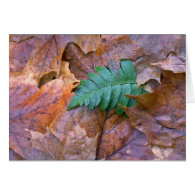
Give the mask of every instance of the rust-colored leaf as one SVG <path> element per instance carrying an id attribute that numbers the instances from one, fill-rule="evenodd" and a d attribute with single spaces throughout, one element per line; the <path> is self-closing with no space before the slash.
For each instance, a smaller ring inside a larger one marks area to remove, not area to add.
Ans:
<path id="1" fill-rule="evenodd" d="M 151 63 L 151 65 L 156 66 L 164 70 L 169 70 L 175 73 L 182 73 L 186 71 L 186 69 L 185 62 L 183 61 L 179 58 L 173 53 L 170 53 L 166 59 L 166 60 L 161 61 L 156 63 Z"/>
<path id="2" fill-rule="evenodd" d="M 146 54 L 150 54 L 151 56 L 151 63 L 160 61 L 161 60 L 165 60 L 169 53 L 171 52 L 175 52 L 177 55 L 179 57 L 185 60 L 186 52 L 185 54 L 186 44 L 186 36 L 184 35 L 160 35 L 154 34 L 149 35 L 145 34 L 147 35 L 130 35 L 131 40 L 133 40 L 139 44 L 143 50 L 144 53 Z"/>
<path id="3" fill-rule="evenodd" d="M 185 158 L 185 107 L 185 74 L 183 73 L 174 74 L 173 72 L 169 71 L 163 71 L 163 77 L 162 84 L 155 88 L 154 92 L 138 96 L 126 95 L 129 97 L 139 102 L 137 106 L 130 108 L 123 108 L 129 117 L 131 125 L 146 135 L 148 143 L 154 145 L 152 149 L 153 153 L 158 157 L 155 159 L 162 160 L 168 159 L 173 160 L 184 160 Z"/>
<path id="4" fill-rule="evenodd" d="M 163 71 L 163 74 L 164 78 L 161 85 L 160 85 L 155 89 L 154 93 L 150 93 L 138 96 L 134 96 L 130 95 L 127 96 L 141 103 L 154 118 L 162 125 L 169 128 L 175 128 L 181 130 L 185 130 L 186 112 L 185 107 L 186 103 L 185 98 L 185 74 L 181 73 L 177 74 L 175 74 L 170 71 Z"/>
<path id="5" fill-rule="evenodd" d="M 94 55 L 95 57 L 95 52 L 90 52 L 86 54 L 83 53 L 83 52 L 77 44 L 71 42 L 71 43 L 68 44 L 64 52 L 63 57 L 64 60 L 68 60 L 70 63 L 70 69 L 73 74 L 74 72 L 75 77 L 80 80 L 86 79 L 88 77 L 88 73 L 90 72 L 94 72 L 95 63 L 94 59 L 95 61 Z"/>
<path id="6" fill-rule="evenodd" d="M 68 134 L 66 140 L 65 145 L 64 143 L 63 153 L 66 160 L 95 160 L 96 156 L 97 139 L 98 135 L 98 133 L 95 137 L 91 138 L 88 137 L 84 128 L 82 128 L 77 124 Z"/>
<path id="7" fill-rule="evenodd" d="M 63 146 L 59 139 L 55 137 L 49 129 L 47 126 L 46 130 L 47 129 L 45 133 L 44 134 L 26 129 L 26 131 L 30 132 L 31 137 L 30 140 L 31 144 L 31 148 L 28 149 L 30 150 L 39 152 L 39 156 L 38 156 L 34 159 L 39 160 L 64 160 L 63 151 Z M 27 155 L 26 153 L 25 155 Z"/>
<path id="8" fill-rule="evenodd" d="M 19 41 L 14 41 L 12 37 L 12 41 L 9 42 L 9 60 L 10 72 L 21 72 L 26 65 L 30 57 L 31 53 L 35 47 L 35 39 L 34 39 L 31 37 L 27 38 L 23 40 L 23 39 L 21 40 L 15 39 Z M 20 37 L 16 37 L 18 38 Z"/>
<path id="9" fill-rule="evenodd" d="M 135 129 L 127 142 L 122 148 L 106 158 L 108 160 L 152 160 L 156 158 L 156 157 L 152 151 L 152 149 L 151 145 L 147 144 L 147 139 L 145 135 L 141 132 Z"/>
<path id="10" fill-rule="evenodd" d="M 147 137 L 148 143 L 151 144 L 162 146 L 173 147 L 175 146 L 175 142 L 176 138 L 181 137 L 185 135 L 183 131 L 179 131 L 178 129 L 171 129 L 164 127 L 158 123 L 158 121 L 144 110 L 143 108 L 138 105 L 139 106 L 128 108 L 124 108 L 125 112 L 126 112 L 130 119 L 131 125 L 140 131 L 144 133 Z"/>
<path id="11" fill-rule="evenodd" d="M 37 81 L 34 75 L 29 67 L 27 67 L 20 73 L 10 73 L 10 108 L 10 148 L 15 152 L 22 156 L 24 159 L 28 156 L 23 156 L 23 151 L 30 147 L 29 139 L 30 135 L 25 129 L 32 131 L 36 131 L 44 134 L 47 125 L 51 122 L 58 112 L 64 107 L 73 87 L 74 78 L 71 83 L 65 85 L 64 78 L 59 78 L 45 84 L 39 90 Z M 32 158 L 29 155 L 27 159 Z M 75 77 L 72 75 L 73 78 Z"/>
<path id="12" fill-rule="evenodd" d="M 73 109 L 69 111 L 66 111 L 66 107 L 65 106 L 61 113 L 58 114 L 50 125 L 50 128 L 53 133 L 63 142 L 66 140 L 67 136 L 68 133 L 77 125 L 81 126 L 80 127 L 85 129 L 86 133 L 89 138 L 95 137 L 98 133 L 101 133 L 103 127 L 106 114 L 106 112 L 101 112 L 98 107 L 94 110 L 90 110 L 86 107 L 80 107 Z"/>
<path id="13" fill-rule="evenodd" d="M 143 84 L 147 81 L 152 79 L 157 80 L 160 84 L 160 80 L 161 72 L 157 67 L 151 65 L 151 55 L 145 55 L 139 58 L 138 58 L 134 64 L 137 75 L 137 79 L 136 80 L 138 84 L 139 85 Z"/>
<path id="14" fill-rule="evenodd" d="M 115 70 L 119 68 L 120 66 L 120 60 L 123 59 L 128 59 L 135 60 L 139 57 L 143 55 L 143 53 L 141 47 L 136 43 L 130 39 L 128 35 L 103 35 L 102 38 L 102 40 L 98 46 L 96 51 L 97 57 L 95 65 L 98 66 L 112 66 L 113 69 Z M 113 60 L 116 64 L 113 66 Z"/>
<path id="15" fill-rule="evenodd" d="M 104 125 L 100 141 L 99 146 L 97 153 L 97 159 L 101 159 L 111 155 L 121 149 L 126 143 L 129 138 L 132 134 L 133 130 L 130 125 L 129 119 L 124 116 L 119 116 L 115 113 L 114 109 L 107 117 Z"/>

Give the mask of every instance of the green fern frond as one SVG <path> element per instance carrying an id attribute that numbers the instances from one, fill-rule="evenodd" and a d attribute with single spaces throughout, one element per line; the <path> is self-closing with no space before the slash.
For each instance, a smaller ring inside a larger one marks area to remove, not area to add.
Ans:
<path id="1" fill-rule="evenodd" d="M 82 80 L 78 88 L 75 92 L 76 94 L 73 98 L 67 109 L 67 111 L 77 106 L 84 106 L 82 105 L 88 106 L 91 110 L 100 105 L 100 111 L 108 110 L 112 110 L 115 106 L 117 109 L 117 114 L 120 115 L 123 113 L 122 107 L 121 109 L 118 104 L 119 103 L 124 106 L 129 106 L 127 107 L 135 106 L 137 102 L 134 100 L 126 97 L 125 95 L 129 94 L 133 95 L 137 95 L 146 93 L 146 91 L 140 87 L 137 89 L 136 78 L 136 73 L 132 64 L 130 60 L 125 59 L 120 61 L 120 67 L 118 71 L 118 75 L 114 73 L 111 69 L 108 69 L 102 66 L 95 67 L 95 71 L 98 73 L 89 73 L 88 76 L 90 80 Z"/>

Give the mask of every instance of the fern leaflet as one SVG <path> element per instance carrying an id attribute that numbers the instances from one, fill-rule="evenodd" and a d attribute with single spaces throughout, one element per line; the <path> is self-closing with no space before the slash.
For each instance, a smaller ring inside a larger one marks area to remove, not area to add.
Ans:
<path id="1" fill-rule="evenodd" d="M 83 105 L 87 106 L 91 109 L 93 109 L 99 105 L 101 111 L 107 110 L 111 110 L 116 107 L 118 116 L 123 113 L 122 107 L 121 109 L 118 104 L 119 103 L 124 106 L 129 106 L 127 107 L 135 106 L 137 102 L 134 100 L 126 97 L 127 94 L 136 95 L 147 93 L 144 89 L 140 88 L 142 87 L 137 88 L 136 79 L 136 73 L 133 66 L 131 60 L 125 59 L 120 61 L 120 67 L 118 71 L 118 75 L 113 71 L 102 66 L 95 67 L 95 71 L 98 73 L 89 73 L 88 76 L 90 80 L 82 80 L 78 88 L 75 92 L 77 94 L 73 98 L 67 109 L 67 111 L 77 106 L 83 106 Z"/>

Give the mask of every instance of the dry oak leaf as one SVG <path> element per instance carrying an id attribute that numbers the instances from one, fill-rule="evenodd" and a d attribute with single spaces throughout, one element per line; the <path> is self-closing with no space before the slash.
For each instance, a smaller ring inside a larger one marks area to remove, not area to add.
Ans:
<path id="1" fill-rule="evenodd" d="M 100 137 L 99 144 L 99 146 L 97 150 L 97 158 L 98 160 L 104 158 L 111 155 L 121 149 L 126 143 L 129 138 L 132 134 L 133 130 L 130 125 L 129 119 L 124 116 L 119 116 L 117 115 L 115 110 L 112 110 L 110 113 L 108 112 L 105 122 L 103 127 L 102 134 Z"/>
<path id="2" fill-rule="evenodd" d="M 86 54 L 85 54 L 77 44 L 70 42 L 72 43 L 68 43 L 65 50 L 62 59 L 70 62 L 70 71 L 74 74 L 77 79 L 82 80 L 88 78 L 88 73 L 90 72 L 94 72 L 95 62 L 95 52 L 93 52 L 93 51 Z"/>
<path id="3" fill-rule="evenodd" d="M 54 71 L 58 73 L 58 72 L 60 68 L 61 57 L 65 47 L 66 41 L 68 42 L 68 37 L 67 40 L 64 36 L 58 35 L 37 35 L 33 38 L 36 40 L 36 46 L 34 50 L 33 50 L 29 59 L 27 63 L 27 65 L 31 67 L 33 71 L 36 75 L 36 78 L 39 79 L 45 74 L 49 73 L 50 71 Z"/>
<path id="4" fill-rule="evenodd" d="M 183 61 L 179 58 L 172 52 L 171 52 L 166 59 L 167 60 L 160 61 L 156 63 L 151 63 L 151 65 L 156 66 L 164 70 L 169 70 L 175 73 L 181 73 L 186 72 L 186 69 L 185 62 Z"/>
<path id="5" fill-rule="evenodd" d="M 157 87 L 153 93 L 143 94 L 145 95 L 135 96 L 129 95 L 127 96 L 137 101 L 143 105 L 147 110 L 159 123 L 165 127 L 169 128 L 173 128 L 181 130 L 185 130 L 186 122 L 186 112 L 185 87 L 185 74 L 183 73 L 174 74 L 173 72 L 169 71 L 163 71 L 162 73 L 163 77 L 162 84 Z"/>
<path id="6" fill-rule="evenodd" d="M 159 68 L 154 66 L 151 66 L 151 55 L 143 55 L 143 56 L 139 58 L 135 61 L 134 65 L 137 75 L 136 82 L 137 80 L 138 86 L 145 83 L 147 81 L 152 79 L 157 80 L 160 84 L 160 80 L 161 72 Z"/>
<path id="7" fill-rule="evenodd" d="M 100 38 L 97 39 L 96 48 L 96 53 L 94 50 L 90 52 L 86 53 L 87 52 L 83 51 L 81 47 L 75 43 L 69 43 L 64 51 L 62 59 L 70 62 L 70 69 L 72 73 L 74 73 L 75 77 L 80 80 L 86 79 L 89 72 L 94 72 L 94 67 L 97 66 L 108 66 L 114 70 L 115 72 L 120 66 L 120 60 L 123 59 L 130 59 L 134 60 L 139 57 L 143 55 L 142 49 L 135 43 L 131 41 L 128 35 L 107 36 L 103 35 L 100 42 Z"/>
<path id="8" fill-rule="evenodd" d="M 101 133 L 106 115 L 106 112 L 101 112 L 98 107 L 97 109 L 91 110 L 86 107 L 80 107 L 67 111 L 65 106 L 61 112 L 57 115 L 49 126 L 51 130 L 55 135 L 57 137 L 64 143 L 66 140 L 69 132 L 70 132 L 78 125 L 82 128 L 84 128 L 88 137 L 91 138 L 95 137 L 96 135 Z M 68 101 L 70 101 L 71 97 L 75 94 L 72 93 L 72 94 Z"/>
<path id="9" fill-rule="evenodd" d="M 88 137 L 84 128 L 82 128 L 77 124 L 78 125 L 74 126 L 73 130 L 69 132 L 68 133 L 63 149 L 63 153 L 66 160 L 95 160 L 96 156 L 97 139 L 98 135 L 98 133 L 95 137 L 91 138 Z"/>
<path id="10" fill-rule="evenodd" d="M 106 112 L 101 112 L 98 107 L 95 110 L 91 110 L 86 107 L 80 107 L 67 111 L 65 106 L 64 108 L 55 118 L 49 126 L 54 135 L 59 138 L 59 139 L 63 144 L 63 154 L 66 160 L 95 160 L 96 157 L 97 139 L 102 130 L 104 123 Z M 71 96 L 74 96 L 73 92 Z M 69 102 L 71 98 L 70 96 Z"/>
<path id="11" fill-rule="evenodd" d="M 13 40 L 9 42 L 9 60 L 10 72 L 21 72 L 25 66 L 30 57 L 31 53 L 35 47 L 35 39 L 34 39 L 30 36 L 27 40 L 27 38 L 23 40 L 17 41 L 13 41 Z M 16 40 L 18 40 L 17 38 Z"/>
<path id="12" fill-rule="evenodd" d="M 141 103 L 136 106 L 131 108 L 127 108 L 123 107 L 130 119 L 131 125 L 137 129 L 143 132 L 147 137 L 149 144 L 159 145 L 165 147 L 174 147 L 174 153 L 176 150 L 178 155 L 178 151 L 177 147 L 180 140 L 185 140 L 185 78 L 185 74 L 181 73 L 179 74 L 175 74 L 169 71 L 163 71 L 163 79 L 162 84 L 157 87 L 153 93 L 136 96 L 129 95 L 127 96 Z M 175 159 L 185 159 L 184 151 L 182 153 L 182 157 L 178 158 Z M 185 151 L 185 144 L 183 144 L 180 150 Z M 167 155 L 166 157 L 168 160 L 169 158 Z M 169 156 L 174 154 L 171 153 Z M 182 142 L 185 143 L 185 141 Z"/>
<path id="13" fill-rule="evenodd" d="M 15 46 L 14 50 L 10 50 L 11 55 L 10 56 L 11 66 L 13 63 L 13 67 L 9 66 L 14 70 L 21 71 L 26 65 L 31 66 L 32 70 L 36 74 L 36 78 L 39 80 L 43 75 L 48 73 L 51 71 L 55 71 L 58 76 L 62 55 L 62 54 L 68 42 L 74 42 L 78 44 L 84 51 L 90 51 L 96 49 L 96 45 L 100 39 L 100 35 L 35 35 L 27 36 L 25 39 L 24 35 L 20 35 L 16 36 L 10 35 L 10 44 Z M 18 65 L 13 62 L 22 63 Z M 25 66 L 25 61 L 27 63 Z M 19 66 L 19 68 L 16 67 Z"/>
<path id="14" fill-rule="evenodd" d="M 172 129 L 164 127 L 158 123 L 158 121 L 144 110 L 140 105 L 133 107 L 129 108 L 121 106 L 125 111 L 128 116 L 129 116 L 131 125 L 138 130 L 142 132 L 146 135 L 148 142 L 148 144 L 152 144 L 161 146 L 170 147 L 174 147 L 178 138 L 182 137 L 186 134 L 182 131 L 177 130 L 179 129 Z"/>
<path id="15" fill-rule="evenodd" d="M 111 66 L 113 70 L 117 70 L 120 66 L 120 60 L 123 59 L 128 59 L 135 60 L 139 57 L 143 55 L 143 52 L 140 46 L 136 43 L 130 39 L 128 35 L 103 35 L 101 36 L 102 40 L 97 47 L 96 54 L 95 66 Z M 115 64 L 113 66 L 113 62 L 114 60 Z"/>
<path id="16" fill-rule="evenodd" d="M 161 60 L 165 60 L 170 52 L 175 52 L 177 56 L 185 61 L 186 51 L 186 36 L 181 34 L 182 35 L 130 35 L 131 40 L 135 41 L 135 42 L 139 43 L 145 54 L 150 54 L 151 56 L 151 63 L 160 61 Z"/>
<path id="17" fill-rule="evenodd" d="M 44 134 L 26 129 L 26 131 L 30 132 L 31 137 L 30 140 L 31 144 L 31 148 L 28 149 L 32 151 L 36 151 L 40 154 L 37 156 L 36 156 L 35 160 L 64 160 L 63 151 L 63 146 L 59 139 L 55 137 L 49 129 L 47 126 L 46 130 L 47 129 L 45 133 Z"/>
<path id="18" fill-rule="evenodd" d="M 152 160 L 156 159 L 156 157 L 152 151 L 152 149 L 151 145 L 147 144 L 147 139 L 145 135 L 141 132 L 135 129 L 134 129 L 133 133 L 129 138 L 125 145 L 122 148 L 106 158 L 108 160 Z"/>
<path id="19" fill-rule="evenodd" d="M 56 79 L 44 85 L 39 90 L 37 81 L 29 67 L 27 67 L 20 73 L 10 73 L 9 105 L 10 115 L 9 113 L 10 123 L 10 147 L 13 151 L 17 153 L 22 157 L 26 159 L 26 156 L 24 156 L 23 150 L 25 150 L 25 145 L 29 145 L 28 139 L 31 137 L 29 133 L 24 130 L 27 129 L 43 133 L 45 131 L 46 127 L 53 119 L 58 112 L 66 105 L 68 97 L 70 96 L 73 85 L 65 85 L 63 79 L 63 78 Z M 28 159 L 33 157 L 28 156 Z"/>

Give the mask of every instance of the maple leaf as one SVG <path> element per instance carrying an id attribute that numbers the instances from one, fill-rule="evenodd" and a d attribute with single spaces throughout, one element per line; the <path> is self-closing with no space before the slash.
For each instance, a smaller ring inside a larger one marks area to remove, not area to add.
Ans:
<path id="1" fill-rule="evenodd" d="M 13 151 L 17 153 L 22 157 L 26 159 L 32 159 L 32 156 L 26 155 L 25 149 L 30 147 L 30 141 L 29 143 L 30 134 L 25 129 L 32 131 L 36 131 L 42 133 L 46 130 L 46 126 L 50 123 L 63 106 L 66 106 L 67 99 L 71 93 L 71 91 L 74 86 L 74 81 L 77 81 L 72 74 L 72 79 L 69 84 L 64 81 L 67 79 L 63 78 L 56 79 L 42 86 L 40 90 L 38 87 L 38 83 L 29 67 L 27 67 L 20 73 L 10 73 L 10 90 L 9 88 L 10 95 L 9 102 L 10 116 L 9 114 L 10 122 L 10 127 L 9 125 L 10 133 L 10 147 Z"/>

